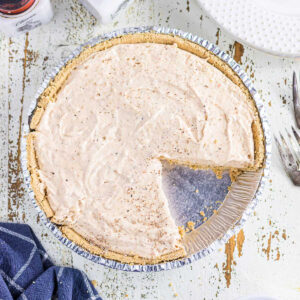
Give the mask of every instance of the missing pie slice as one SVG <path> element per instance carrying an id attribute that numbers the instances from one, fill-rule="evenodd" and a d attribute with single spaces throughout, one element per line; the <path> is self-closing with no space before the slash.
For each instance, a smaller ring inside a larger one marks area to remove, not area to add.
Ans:
<path id="1" fill-rule="evenodd" d="M 128 263 L 156 263 L 186 256 L 178 228 L 169 212 L 168 201 L 162 189 L 162 160 L 201 169 L 212 168 L 218 170 L 256 170 L 262 167 L 264 156 L 264 145 L 263 132 L 255 103 L 250 94 L 237 75 L 215 55 L 198 45 L 183 39 L 169 35 L 145 33 L 127 35 L 104 42 L 85 50 L 62 69 L 41 95 L 31 122 L 31 132 L 27 139 L 28 167 L 31 173 L 31 182 L 38 203 L 52 222 L 56 223 L 67 237 L 90 252 L 108 258 Z"/>

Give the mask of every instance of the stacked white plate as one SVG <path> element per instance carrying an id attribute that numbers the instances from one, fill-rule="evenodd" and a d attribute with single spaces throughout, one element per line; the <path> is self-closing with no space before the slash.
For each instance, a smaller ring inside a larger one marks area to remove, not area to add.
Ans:
<path id="1" fill-rule="evenodd" d="M 277 55 L 289 57 L 300 57 L 300 0 L 225 0 L 197 0 L 206 12 L 210 16 L 223 28 L 229 32 L 234 38 L 258 49 Z"/>

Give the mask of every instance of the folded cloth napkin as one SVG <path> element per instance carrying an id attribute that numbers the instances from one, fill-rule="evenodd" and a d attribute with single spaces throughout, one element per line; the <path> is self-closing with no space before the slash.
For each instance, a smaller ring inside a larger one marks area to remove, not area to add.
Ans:
<path id="1" fill-rule="evenodd" d="M 0 300 L 21 299 L 35 300 L 64 299 L 80 299 L 101 300 L 101 299 L 94 287 L 88 279 L 85 273 L 71 268 L 54 266 L 47 254 L 29 226 L 25 224 L 4 223 L 0 223 Z"/>

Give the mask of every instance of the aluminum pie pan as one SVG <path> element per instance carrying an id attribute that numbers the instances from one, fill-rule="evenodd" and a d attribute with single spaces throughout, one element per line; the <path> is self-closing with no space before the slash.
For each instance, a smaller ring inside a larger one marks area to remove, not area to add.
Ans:
<path id="1" fill-rule="evenodd" d="M 65 237 L 56 225 L 49 220 L 36 202 L 34 193 L 30 185 L 31 177 L 27 166 L 26 137 L 30 131 L 29 123 L 24 125 L 21 146 L 21 161 L 24 180 L 30 197 L 41 219 L 59 241 L 78 254 L 94 262 L 111 268 L 125 271 L 142 272 L 153 272 L 177 268 L 191 263 L 206 256 L 215 250 L 221 247 L 235 234 L 241 229 L 248 217 L 252 214 L 257 203 L 262 198 L 262 194 L 268 178 L 271 159 L 271 136 L 270 129 L 264 105 L 259 95 L 253 86 L 250 79 L 242 69 L 240 65 L 233 60 L 229 55 L 222 51 L 215 45 L 204 39 L 195 35 L 180 30 L 162 27 L 152 26 L 147 26 L 143 27 L 137 27 L 127 28 L 104 34 L 89 41 L 81 45 L 58 65 L 45 79 L 37 92 L 36 96 L 31 103 L 28 112 L 29 122 L 36 107 L 38 99 L 50 82 L 62 68 L 66 65 L 68 61 L 76 57 L 88 46 L 93 46 L 103 41 L 129 34 L 150 32 L 155 33 L 173 35 L 188 40 L 201 46 L 213 53 L 230 67 L 240 78 L 251 94 L 256 104 L 261 121 L 265 140 L 265 161 L 263 169 L 259 172 L 246 172 L 240 176 L 237 181 L 236 185 L 247 183 L 250 177 L 251 185 L 249 191 L 248 200 L 240 203 L 235 197 L 227 196 L 223 203 L 219 206 L 218 212 L 223 210 L 226 215 L 233 209 L 239 211 L 235 218 L 230 220 L 231 224 L 220 224 L 219 230 L 225 227 L 224 232 L 219 232 L 217 238 L 212 235 L 210 231 L 215 229 L 217 222 L 206 222 L 187 235 L 187 244 L 183 243 L 187 249 L 188 256 L 177 260 L 150 265 L 128 264 L 104 258 L 100 256 L 90 253 Z M 179 171 L 185 176 L 189 175 L 187 170 Z M 203 244 L 201 238 L 207 235 L 207 239 Z M 217 216 L 215 213 L 209 220 L 213 219 Z M 229 198 L 233 198 L 230 203 Z M 174 174 L 177 172 L 172 170 Z M 252 182 L 256 182 L 252 186 Z M 251 193 L 251 199 L 249 197 Z"/>

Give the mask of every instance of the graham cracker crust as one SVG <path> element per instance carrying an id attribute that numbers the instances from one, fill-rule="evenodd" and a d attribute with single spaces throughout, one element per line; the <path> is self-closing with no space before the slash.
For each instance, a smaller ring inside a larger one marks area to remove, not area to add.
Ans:
<path id="1" fill-rule="evenodd" d="M 31 175 L 31 185 L 35 195 L 36 200 L 41 209 L 45 212 L 46 216 L 55 223 L 54 217 L 54 213 L 47 198 L 47 189 L 40 179 L 38 173 L 39 166 L 37 157 L 34 146 L 35 130 L 38 125 L 49 102 L 55 102 L 57 94 L 63 86 L 68 77 L 74 68 L 86 60 L 92 53 L 104 50 L 119 44 L 149 43 L 170 44 L 177 44 L 178 48 L 185 50 L 207 60 L 208 62 L 221 71 L 244 92 L 255 114 L 255 117 L 252 126 L 254 140 L 255 154 L 255 160 L 254 165 L 243 169 L 239 169 L 233 168 L 229 170 L 233 180 L 243 171 L 255 171 L 263 167 L 265 155 L 264 136 L 261 123 L 255 103 L 249 91 L 236 73 L 223 61 L 211 52 L 197 44 L 176 36 L 163 34 L 151 33 L 136 33 L 126 35 L 102 42 L 92 47 L 88 47 L 84 50 L 76 57 L 68 62 L 59 72 L 40 96 L 38 100 L 37 106 L 32 116 L 30 127 L 31 131 L 27 137 L 27 151 L 28 169 Z M 110 249 L 105 249 L 94 245 L 76 232 L 71 226 L 56 223 L 65 237 L 89 252 L 110 259 L 130 264 L 153 264 L 178 259 L 184 257 L 186 253 L 183 247 L 173 252 L 161 256 L 154 259 L 149 259 L 129 254 L 118 253 Z M 207 166 L 199 166 L 192 163 L 186 163 L 187 166 L 194 169 L 213 169 L 218 177 L 221 175 L 225 168 L 219 168 Z M 169 161 L 173 164 L 177 161 Z"/>

